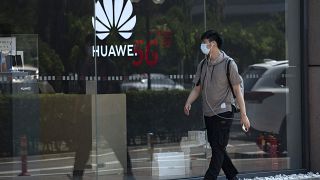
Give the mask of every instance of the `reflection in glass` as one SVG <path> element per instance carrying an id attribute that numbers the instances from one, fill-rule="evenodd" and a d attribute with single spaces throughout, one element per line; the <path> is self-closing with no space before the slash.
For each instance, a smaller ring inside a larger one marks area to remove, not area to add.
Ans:
<path id="1" fill-rule="evenodd" d="M 196 66 L 203 58 L 199 48 L 199 36 L 205 27 L 219 31 L 223 35 L 225 43 L 223 50 L 235 59 L 245 82 L 245 96 L 249 118 L 252 122 L 252 131 L 246 134 L 241 131 L 240 122 L 235 120 L 231 128 L 230 140 L 227 150 L 240 172 L 290 169 L 294 163 L 301 165 L 291 157 L 298 157 L 299 153 L 289 154 L 287 127 L 297 125 L 300 116 L 289 115 L 289 110 L 300 95 L 297 86 L 299 63 L 293 60 L 281 61 L 287 58 L 286 48 L 287 40 L 285 34 L 297 28 L 286 29 L 285 22 L 293 16 L 285 17 L 287 1 L 281 0 L 277 1 L 233 0 L 222 1 L 188 0 L 171 1 L 157 0 L 150 1 L 133 0 L 133 13 L 137 19 L 131 38 L 126 40 L 112 31 L 104 41 L 94 37 L 92 22 L 94 5 L 97 1 L 80 0 L 76 1 L 16 1 L 4 0 L 0 8 L 0 41 L 4 42 L 4 38 L 14 46 L 3 47 L 4 43 L 0 44 L 0 177 L 14 177 L 21 172 L 21 146 L 27 137 L 28 161 L 28 173 L 42 177 L 49 175 L 63 179 L 84 173 L 83 178 L 112 179 L 130 177 L 137 179 L 147 179 L 156 178 L 171 179 L 183 177 L 203 176 L 212 154 L 206 139 L 200 103 L 193 104 L 193 114 L 186 118 L 183 113 L 184 102 L 192 86 Z M 103 47 L 111 45 L 134 45 L 136 57 L 92 57 L 92 47 L 100 43 Z M 25 35 L 33 32 L 37 35 Z M 296 143 L 294 138 L 290 144 Z"/>

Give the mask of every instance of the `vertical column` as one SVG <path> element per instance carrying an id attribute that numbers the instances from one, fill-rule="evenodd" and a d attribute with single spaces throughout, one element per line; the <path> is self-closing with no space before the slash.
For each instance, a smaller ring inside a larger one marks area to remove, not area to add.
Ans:
<path id="1" fill-rule="evenodd" d="M 309 101 L 310 137 L 310 160 L 311 170 L 316 171 L 320 171 L 320 160 L 319 162 L 320 156 L 319 152 L 320 146 L 320 135 L 319 131 L 320 127 L 320 113 L 319 108 L 320 96 L 319 91 L 320 93 L 320 50 L 319 52 L 320 44 L 320 0 L 308 0 L 308 10 L 307 14 L 308 20 L 308 50 L 307 52 L 309 57 L 308 68 L 309 82 L 308 80 L 309 88 L 308 86 L 309 92 Z"/>
<path id="2" fill-rule="evenodd" d="M 302 127 L 301 108 L 302 110 L 301 101 L 301 76 L 300 78 L 301 70 L 300 71 L 301 63 L 301 46 L 300 29 L 301 25 L 300 18 L 301 9 L 300 4 L 300 0 L 286 0 L 287 9 L 286 12 L 286 29 L 287 51 L 287 58 L 289 61 L 289 67 L 287 73 L 293 77 L 287 79 L 287 84 L 289 88 L 289 93 L 287 94 L 286 101 L 287 115 L 286 113 L 287 127 L 287 140 L 288 156 L 290 159 L 290 164 L 289 168 L 293 169 L 297 169 L 301 168 L 302 162 Z"/>

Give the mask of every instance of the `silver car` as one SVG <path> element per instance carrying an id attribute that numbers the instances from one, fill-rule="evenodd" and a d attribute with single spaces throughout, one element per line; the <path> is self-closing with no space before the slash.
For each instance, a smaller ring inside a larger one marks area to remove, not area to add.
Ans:
<path id="1" fill-rule="evenodd" d="M 243 73 L 245 97 L 248 117 L 250 118 L 252 129 L 252 134 L 257 139 L 257 143 L 261 149 L 268 152 L 273 144 L 277 147 L 277 152 L 282 152 L 286 150 L 286 95 L 289 91 L 286 82 L 286 72 L 288 68 L 288 61 L 265 60 L 265 63 L 250 65 L 247 70 Z"/>
<path id="2" fill-rule="evenodd" d="M 151 90 L 184 90 L 183 86 L 175 82 L 167 76 L 163 74 L 156 73 L 152 73 L 150 74 L 151 86 Z M 134 75 L 129 76 L 127 80 L 123 80 L 125 81 L 121 84 L 121 90 L 124 91 L 130 91 L 134 90 L 136 91 L 147 90 L 148 88 L 148 79 L 146 74 L 132 74 Z"/>

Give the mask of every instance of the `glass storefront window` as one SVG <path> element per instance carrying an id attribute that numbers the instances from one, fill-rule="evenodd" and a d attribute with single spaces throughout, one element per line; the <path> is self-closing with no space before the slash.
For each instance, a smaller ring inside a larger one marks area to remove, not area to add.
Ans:
<path id="1" fill-rule="evenodd" d="M 38 0 L 20 1 L 5 0 L 0 8 L 0 74 L 0 178 L 9 179 L 21 175 L 31 175 L 39 177 L 57 177 L 64 179 L 80 176 L 91 179 L 120 179 L 124 177 L 138 179 L 173 179 L 203 176 L 208 168 L 211 156 L 211 149 L 207 141 L 200 97 L 192 106 L 191 116 L 186 117 L 183 112 L 184 104 L 193 86 L 192 81 L 195 76 L 197 66 L 204 57 L 200 50 L 200 36 L 205 30 L 214 29 L 222 34 L 224 41 L 222 50 L 235 59 L 244 81 L 245 99 L 248 114 L 252 127 L 248 133 L 244 133 L 241 129 L 239 117 L 235 117 L 231 130 L 227 151 L 240 172 L 272 171 L 301 168 L 300 152 L 295 150 L 302 143 L 294 140 L 302 136 L 300 131 L 293 135 L 292 128 L 300 125 L 300 108 L 293 104 L 299 104 L 300 60 L 293 52 L 294 33 L 290 25 L 293 21 L 290 15 L 295 14 L 293 1 L 277 0 L 212 0 L 98 0 L 42 1 Z"/>

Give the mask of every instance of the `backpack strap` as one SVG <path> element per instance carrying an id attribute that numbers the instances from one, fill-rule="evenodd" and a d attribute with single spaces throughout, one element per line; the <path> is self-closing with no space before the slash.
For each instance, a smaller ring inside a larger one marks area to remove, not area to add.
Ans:
<path id="1" fill-rule="evenodd" d="M 229 85 L 234 98 L 236 98 L 232 85 L 230 79 L 230 64 L 232 60 L 228 58 L 227 61 L 227 71 L 226 76 L 227 74 L 228 83 Z"/>
<path id="2" fill-rule="evenodd" d="M 205 61 L 205 59 L 203 59 L 201 63 L 200 74 L 198 82 L 197 81 L 196 86 L 199 86 L 201 82 L 201 78 L 203 66 Z"/>

